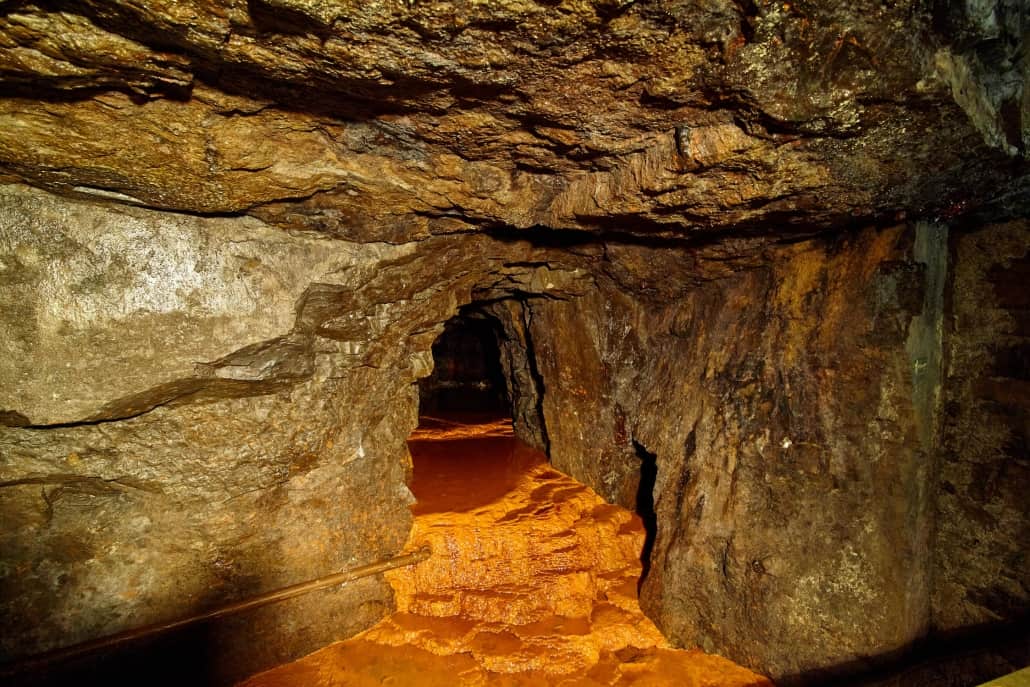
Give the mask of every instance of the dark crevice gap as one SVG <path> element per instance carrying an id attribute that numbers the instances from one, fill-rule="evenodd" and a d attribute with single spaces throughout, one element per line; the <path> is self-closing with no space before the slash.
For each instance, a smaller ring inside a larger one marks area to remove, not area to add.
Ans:
<path id="1" fill-rule="evenodd" d="M 855 233 L 868 224 L 857 220 L 835 231 L 821 226 L 794 226 L 775 235 L 762 227 L 741 225 L 733 230 L 716 227 L 699 227 L 678 223 L 659 223 L 645 218 L 624 216 L 601 218 L 578 218 L 584 229 L 559 228 L 540 224 L 524 227 L 517 227 L 466 216 L 462 218 L 479 231 L 501 242 L 528 242 L 535 246 L 574 250 L 607 245 L 629 245 L 650 248 L 705 249 L 737 241 L 753 241 L 771 245 L 790 245 L 822 236 Z M 433 213 L 421 213 L 426 217 Z"/>
<path id="2" fill-rule="evenodd" d="M 431 375 L 419 381 L 420 399 L 419 415 L 474 412 L 511 416 L 511 406 L 501 362 L 498 339 L 502 336 L 498 322 L 474 308 L 464 308 L 446 323 L 443 332 L 433 344 L 434 369 Z"/>
<path id="3" fill-rule="evenodd" d="M 649 574 L 651 567 L 651 555 L 654 545 L 657 532 L 657 517 L 654 500 L 654 492 L 657 476 L 657 455 L 650 452 L 635 440 L 631 441 L 640 462 L 640 477 L 636 496 L 635 511 L 641 517 L 645 531 L 645 539 L 641 554 L 642 571 L 639 584 L 642 586 Z"/>

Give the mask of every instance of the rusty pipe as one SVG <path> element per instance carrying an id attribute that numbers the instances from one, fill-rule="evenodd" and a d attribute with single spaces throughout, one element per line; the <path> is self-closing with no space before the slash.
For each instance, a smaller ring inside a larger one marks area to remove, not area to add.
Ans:
<path id="1" fill-rule="evenodd" d="M 397 568 L 416 564 L 429 558 L 431 551 L 427 545 L 413 552 L 331 574 L 268 592 L 237 602 L 175 620 L 156 623 L 45 652 L 0 666 L 0 676 L 9 676 L 48 664 L 66 660 L 135 640 L 178 629 L 183 627 L 253 609 Z"/>

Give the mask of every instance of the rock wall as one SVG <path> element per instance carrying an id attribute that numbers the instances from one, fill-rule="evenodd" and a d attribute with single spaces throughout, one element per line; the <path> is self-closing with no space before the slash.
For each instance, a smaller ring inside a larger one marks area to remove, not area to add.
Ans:
<path id="1" fill-rule="evenodd" d="M 546 429 L 542 414 L 541 402 L 543 391 L 543 381 L 537 368 L 537 360 L 528 329 L 528 310 L 523 301 L 509 299 L 490 304 L 486 310 L 498 323 L 503 335 L 499 338 L 500 359 L 506 381 L 510 403 L 514 430 L 517 438 L 532 447 L 547 453 L 547 442 Z"/>
<path id="2" fill-rule="evenodd" d="M 963 642 L 978 641 L 992 652 L 968 670 L 983 673 L 1012 671 L 1030 662 L 1030 565 L 1027 548 L 1030 533 L 1030 383 L 1030 227 L 1026 220 L 956 232 L 952 247 L 953 273 L 948 292 L 949 306 L 945 329 L 946 354 L 945 391 L 941 460 L 937 494 L 937 526 L 933 604 L 935 627 L 942 635 Z"/>
<path id="3" fill-rule="evenodd" d="M 609 253 L 600 290 L 576 301 L 530 301 L 526 321 L 544 391 L 541 407 L 553 462 L 617 503 L 637 505 L 646 454 L 656 454 L 656 542 L 643 592 L 645 608 L 674 641 L 727 655 L 787 685 L 847 678 L 876 685 L 973 684 L 1016 668 L 1030 657 L 1026 626 L 1030 581 L 1025 552 L 1030 516 L 1025 497 L 1028 400 L 1022 390 L 1026 378 L 1027 260 L 1030 233 L 1023 221 L 950 232 L 944 225 L 922 223 L 764 249 L 763 262 L 740 260 L 730 272 L 711 271 L 691 287 L 677 277 L 674 257 L 656 261 L 653 248 L 625 246 Z M 641 266 L 670 275 L 664 286 Z M 689 265 L 692 251 L 684 250 L 677 259 Z"/>
<path id="4" fill-rule="evenodd" d="M 551 266 L 544 252 L 521 242 L 499 243 L 479 234 L 398 245 L 353 244 L 301 233 L 287 233 L 246 218 L 208 219 L 63 199 L 23 187 L 0 188 L 0 297 L 3 308 L 0 366 L 0 509 L 1 657 L 9 659 L 155 622 L 393 555 L 405 542 L 410 525 L 406 438 L 417 422 L 416 382 L 432 370 L 431 345 L 448 318 L 477 293 L 490 298 L 545 289 L 560 296 L 586 277 L 569 263 Z M 221 683 L 351 634 L 378 620 L 392 604 L 387 585 L 375 577 L 332 591 L 298 599 L 211 627 L 207 678 Z"/>
<path id="5" fill-rule="evenodd" d="M 248 213 L 284 227 L 299 226 L 355 240 L 403 241 L 453 230 L 462 221 L 511 227 L 674 234 L 764 228 L 784 235 L 906 213 L 921 216 L 998 193 L 1000 184 L 1025 199 L 1026 170 L 1011 163 L 1024 159 L 1028 107 L 1021 19 L 1026 0 L 927 3 L 920 0 L 795 3 L 688 0 L 655 3 L 594 0 L 423 3 L 296 0 L 187 0 L 157 4 L 125 0 L 57 0 L 11 4 L 0 16 L 0 64 L 6 87 L 0 97 L 0 174 L 46 188 L 163 209 L 208 213 Z"/>
<path id="6" fill-rule="evenodd" d="M 673 301 L 651 302 L 631 298 L 612 286 L 572 302 L 531 302 L 530 328 L 545 388 L 543 407 L 553 463 L 588 483 L 607 497 L 632 506 L 641 464 L 633 443 L 657 455 L 657 537 L 643 594 L 645 609 L 675 643 L 721 653 L 785 684 L 817 681 L 862 667 L 861 661 L 903 649 L 929 629 L 933 447 L 921 444 L 913 364 L 906 347 L 914 317 L 923 313 L 927 269 L 913 255 L 915 231 L 900 228 L 862 232 L 835 242 L 810 241 L 770 250 L 768 264 L 707 283 Z"/>
<path id="7" fill-rule="evenodd" d="M 1026 599 L 1024 510 L 1019 501 L 1025 452 L 1022 223 L 951 238 L 919 217 L 988 225 L 1030 213 L 1027 0 L 797 2 L 576 0 L 436 3 L 293 0 L 53 0 L 3 3 L 0 21 L 0 181 L 48 189 L 64 199 L 16 185 L 0 189 L 0 610 L 0 658 L 21 656 L 395 552 L 408 527 L 405 437 L 415 422 L 415 380 L 430 373 L 430 345 L 457 308 L 474 301 L 497 318 L 509 341 L 501 350 L 518 434 L 609 499 L 630 505 L 641 499 L 641 463 L 656 455 L 657 540 L 644 602 L 674 640 L 717 650 L 787 680 L 901 648 L 936 625 L 943 631 L 1013 615 Z M 369 624 L 390 602 L 384 585 L 370 580 L 337 593 L 332 602 L 301 601 L 253 621 L 271 649 L 262 657 L 231 628 L 220 675 L 252 668 Z M 914 227 L 855 232 L 909 221 Z"/>
<path id="8" fill-rule="evenodd" d="M 411 251 L 388 246 L 349 247 L 313 237 L 290 236 L 249 220 L 207 220 L 61 200 L 18 187 L 4 187 L 0 225 L 4 313 L 18 313 L 3 320 L 2 402 L 8 427 L 0 428 L 3 540 L 2 656 L 9 658 L 167 619 L 392 554 L 403 544 L 410 521 L 403 465 L 396 460 L 415 417 L 405 377 L 356 365 L 362 357 L 356 343 L 313 336 L 297 314 L 315 306 L 314 282 L 338 288 L 370 278 L 377 267 Z M 317 597 L 299 599 L 214 629 L 225 636 L 207 669 L 215 679 L 238 676 L 256 664 L 268 665 L 373 623 L 391 604 L 388 587 L 375 578 Z M 357 408 L 347 389 L 368 389 Z M 419 363 L 408 363 L 408 382 Z M 407 403 L 383 403 L 395 395 Z"/>

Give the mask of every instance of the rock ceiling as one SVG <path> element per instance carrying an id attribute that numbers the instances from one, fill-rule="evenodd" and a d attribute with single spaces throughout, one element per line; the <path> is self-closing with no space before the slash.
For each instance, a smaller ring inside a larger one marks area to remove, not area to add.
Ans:
<path id="1" fill-rule="evenodd" d="M 232 599 L 397 553 L 411 529 L 407 439 L 418 420 L 417 386 L 433 367 L 431 345 L 460 306 L 476 302 L 502 323 L 519 435 L 547 448 L 551 461 L 611 501 L 635 504 L 643 454 L 654 455 L 657 533 L 642 604 L 672 643 L 720 652 L 788 686 L 819 670 L 859 668 L 942 631 L 1026 616 L 1025 339 L 1030 102 L 1027 0 L 75 0 L 0 0 L 0 517 L 1 661 L 159 621 L 199 602 Z M 222 652 L 210 669 L 236 678 L 371 626 L 392 604 L 388 585 L 371 579 L 325 597 L 301 599 L 213 630 Z"/>
<path id="2" fill-rule="evenodd" d="M 284 228 L 308 229 L 353 240 L 399 242 L 462 231 L 579 230 L 642 237 L 812 233 L 834 227 L 905 217 L 950 217 L 981 206 L 997 216 L 1026 205 L 1025 160 L 1030 129 L 1021 42 L 1027 15 L 1019 0 L 967 3 L 886 2 L 767 2 L 763 0 L 453 0 L 177 0 L 6 1 L 0 3 L 0 179 L 23 181 L 58 192 L 203 215 L 248 214 Z"/>

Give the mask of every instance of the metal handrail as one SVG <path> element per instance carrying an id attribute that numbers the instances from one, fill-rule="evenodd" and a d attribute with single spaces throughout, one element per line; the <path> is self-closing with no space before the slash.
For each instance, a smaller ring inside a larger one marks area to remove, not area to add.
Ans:
<path id="1" fill-rule="evenodd" d="M 413 552 L 335 573 L 261 594 L 247 599 L 175 620 L 156 623 L 41 653 L 0 666 L 0 676 L 9 676 L 45 665 L 66 660 L 135 640 L 260 607 L 393 569 L 416 564 L 429 558 L 431 551 L 427 545 Z"/>

